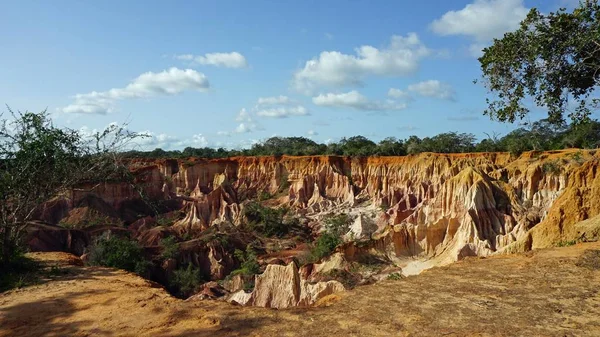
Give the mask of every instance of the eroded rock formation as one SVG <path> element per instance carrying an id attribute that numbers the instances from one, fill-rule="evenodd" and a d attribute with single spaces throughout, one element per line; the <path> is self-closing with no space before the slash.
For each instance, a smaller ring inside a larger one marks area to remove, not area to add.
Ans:
<path id="1" fill-rule="evenodd" d="M 349 261 L 366 251 L 376 251 L 391 260 L 401 262 L 416 258 L 428 261 L 427 266 L 445 264 L 470 255 L 485 256 L 500 252 L 521 251 L 585 237 L 574 225 L 580 221 L 600 214 L 600 175 L 598 171 L 598 155 L 593 151 L 567 150 L 541 153 L 527 152 L 516 159 L 507 153 L 441 154 L 423 153 L 416 156 L 355 158 L 331 156 L 301 157 L 242 157 L 213 160 L 136 160 L 130 163 L 140 189 L 125 183 L 111 183 L 81 188 L 42 208 L 41 213 L 46 221 L 57 223 L 65 218 L 88 213 L 74 210 L 90 198 L 90 193 L 103 200 L 99 208 L 111 219 L 120 218 L 142 242 L 155 246 L 163 236 L 164 229 L 152 229 L 154 220 L 142 217 L 150 213 L 140 201 L 140 194 L 154 200 L 161 212 L 177 211 L 184 213 L 169 230 L 193 238 L 216 226 L 243 224 L 243 211 L 247 202 L 262 193 L 269 196 L 268 205 L 289 207 L 307 223 L 318 227 L 323 217 L 337 213 L 347 213 L 355 220 L 344 239 L 347 243 L 342 250 Z M 215 280 L 231 271 L 233 263 L 217 246 L 193 241 L 183 245 L 185 261 L 201 265 Z M 281 298 L 265 300 L 258 293 L 250 300 L 260 305 L 282 306 L 302 302 L 301 286 L 292 276 L 287 294 Z M 272 286 L 264 279 L 260 284 L 268 288 Z M 305 292 L 321 292 L 307 287 Z M 364 241 L 357 246 L 351 241 Z M 269 266 L 269 273 L 278 268 Z"/>
<path id="2" fill-rule="evenodd" d="M 299 306 L 308 306 L 312 305 L 320 299 L 328 295 L 345 290 L 343 285 L 337 281 L 333 281 L 310 283 L 301 278 L 295 263 L 291 263 L 286 266 L 276 265 L 268 265 L 264 273 L 255 277 L 255 286 L 252 292 L 247 293 L 243 290 L 240 290 L 231 295 L 227 301 L 238 304 L 280 309 Z"/>

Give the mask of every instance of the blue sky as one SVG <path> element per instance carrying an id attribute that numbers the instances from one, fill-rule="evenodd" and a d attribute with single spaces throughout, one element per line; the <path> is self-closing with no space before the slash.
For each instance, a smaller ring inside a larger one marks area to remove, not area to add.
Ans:
<path id="1" fill-rule="evenodd" d="M 0 50 L 0 102 L 16 110 L 38 111 L 47 108 L 58 125 L 86 131 L 103 128 L 111 122 L 128 122 L 130 128 L 153 136 L 142 140 L 141 148 L 181 149 L 187 146 L 244 147 L 274 135 L 310 137 L 321 142 L 360 134 L 377 141 L 389 136 L 404 138 L 414 134 L 422 137 L 448 131 L 471 132 L 481 139 L 487 133 L 506 134 L 516 126 L 493 122 L 481 114 L 485 106 L 486 89 L 471 82 L 480 75 L 476 54 L 493 39 L 514 28 L 532 6 L 550 12 L 563 5 L 572 6 L 576 1 L 560 0 L 326 1 L 0 1 Z M 532 121 L 545 116 L 539 109 L 531 117 Z"/>

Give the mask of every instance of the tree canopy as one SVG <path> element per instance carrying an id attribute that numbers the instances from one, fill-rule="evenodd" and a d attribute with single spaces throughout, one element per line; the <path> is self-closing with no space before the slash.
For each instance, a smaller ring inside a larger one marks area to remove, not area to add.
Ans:
<path id="1" fill-rule="evenodd" d="M 355 136 L 347 138 L 343 138 L 338 142 L 331 142 L 327 144 L 321 144 L 309 139 L 301 137 L 273 137 L 253 145 L 250 149 L 233 150 L 205 148 L 185 148 L 183 152 L 178 150 L 170 151 L 159 149 L 145 152 L 141 151 L 129 151 L 125 155 L 131 157 L 162 158 L 186 158 L 190 157 L 221 158 L 236 156 L 321 155 L 360 156 L 399 156 L 425 152 L 448 153 L 483 152 L 510 152 L 516 155 L 529 150 L 556 150 L 566 148 L 597 148 L 600 144 L 600 122 L 592 120 L 584 124 L 554 124 L 548 119 L 542 119 L 527 126 L 519 128 L 501 137 L 493 135 L 478 142 L 473 134 L 467 133 L 448 132 L 429 137 L 420 138 L 414 135 L 403 140 L 392 137 L 386 138 L 377 143 L 363 136 Z"/>
<path id="2" fill-rule="evenodd" d="M 503 122 L 513 122 L 526 116 L 531 110 L 523 102 L 530 97 L 536 105 L 548 109 L 548 121 L 555 124 L 563 123 L 566 115 L 575 123 L 588 121 L 591 111 L 598 108 L 598 99 L 591 96 L 600 83 L 600 6 L 597 0 L 587 0 L 572 12 L 568 12 L 563 8 L 545 15 L 533 7 L 516 31 L 507 33 L 500 39 L 495 39 L 490 47 L 483 49 L 483 55 L 479 59 L 483 75 L 484 84 L 496 98 L 487 100 L 488 107 L 484 114 Z"/>

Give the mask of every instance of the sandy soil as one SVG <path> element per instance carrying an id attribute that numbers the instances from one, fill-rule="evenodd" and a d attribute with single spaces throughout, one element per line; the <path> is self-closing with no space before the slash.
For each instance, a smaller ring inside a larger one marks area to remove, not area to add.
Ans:
<path id="1" fill-rule="evenodd" d="M 600 336 L 600 243 L 588 243 L 562 248 L 556 248 L 516 255 L 485 258 L 472 258 L 444 267 L 430 269 L 417 276 L 360 287 L 354 290 L 322 300 L 320 308 L 277 310 L 257 308 L 244 308 L 213 301 L 185 302 L 169 296 L 163 289 L 129 273 L 105 268 L 90 268 L 70 265 L 63 253 L 34 254 L 36 258 L 51 264 L 58 264 L 69 273 L 42 284 L 0 294 L 0 336 L 303 336 Z"/>

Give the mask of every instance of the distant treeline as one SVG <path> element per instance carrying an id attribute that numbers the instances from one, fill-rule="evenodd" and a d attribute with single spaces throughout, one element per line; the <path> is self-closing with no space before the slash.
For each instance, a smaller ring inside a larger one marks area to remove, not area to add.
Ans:
<path id="1" fill-rule="evenodd" d="M 520 128 L 513 131 L 503 137 L 491 136 L 478 142 L 473 134 L 452 132 L 442 133 L 432 137 L 419 138 L 413 135 L 403 141 L 394 137 L 388 137 L 378 143 L 372 141 L 362 136 L 343 138 L 338 142 L 322 144 L 304 137 L 272 137 L 260 143 L 255 144 L 249 149 L 200 148 L 187 147 L 182 151 L 177 150 L 167 151 L 158 148 L 152 151 L 131 151 L 126 154 L 130 157 L 149 158 L 183 158 L 188 157 L 221 158 L 236 156 L 321 155 L 366 156 L 398 156 L 426 152 L 449 153 L 482 152 L 509 152 L 516 155 L 528 150 L 556 150 L 566 148 L 596 148 L 600 146 L 600 122 L 594 121 L 578 125 L 558 126 L 545 120 L 535 122 L 528 128 Z"/>

